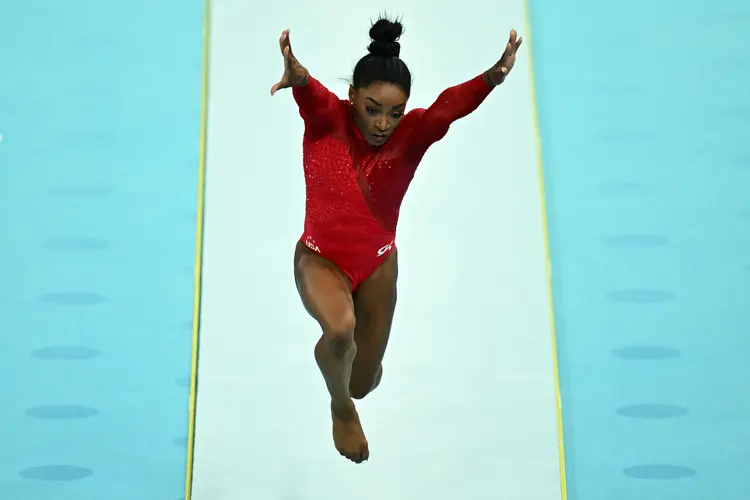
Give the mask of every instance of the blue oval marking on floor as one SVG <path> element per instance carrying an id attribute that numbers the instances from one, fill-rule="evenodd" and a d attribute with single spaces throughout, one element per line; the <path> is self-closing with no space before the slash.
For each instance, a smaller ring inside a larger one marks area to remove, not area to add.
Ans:
<path id="1" fill-rule="evenodd" d="M 674 348 L 665 346 L 649 345 L 636 345 L 634 346 L 628 346 L 616 349 L 611 353 L 616 357 L 629 360 L 656 360 L 677 358 L 681 356 L 681 350 Z"/>
<path id="2" fill-rule="evenodd" d="M 750 169 L 750 157 L 742 157 L 740 158 L 736 158 L 733 162 L 733 164 L 743 169 Z"/>
<path id="3" fill-rule="evenodd" d="M 592 134 L 592 140 L 596 142 L 604 142 L 612 144 L 617 143 L 623 143 L 629 145 L 633 145 L 652 142 L 654 140 L 646 134 L 641 131 L 636 129 L 628 130 L 607 129 L 602 130 L 600 129 Z"/>
<path id="4" fill-rule="evenodd" d="M 676 294 L 672 292 L 663 290 L 641 289 L 625 289 L 623 290 L 618 290 L 608 293 L 608 299 L 618 302 L 639 303 L 656 303 L 667 302 L 676 299 Z"/>
<path id="5" fill-rule="evenodd" d="M 643 465 L 637 465 L 625 468 L 622 471 L 626 476 L 637 479 L 668 480 L 673 480 L 693 476 L 698 472 L 694 469 L 686 466 L 667 464 L 645 464 Z"/>
<path id="6" fill-rule="evenodd" d="M 107 144 L 109 145 L 115 143 L 117 139 L 116 135 L 112 133 L 104 131 L 79 131 L 77 132 L 73 131 L 58 135 L 54 138 L 58 141 L 69 144 L 74 143 L 103 144 Z"/>
<path id="7" fill-rule="evenodd" d="M 64 420 L 88 418 L 95 416 L 99 413 L 96 409 L 81 405 L 47 405 L 27 409 L 25 413 L 28 417 L 51 420 Z"/>
<path id="8" fill-rule="evenodd" d="M 622 234 L 602 237 L 602 241 L 606 246 L 622 248 L 649 248 L 665 246 L 668 242 L 668 238 L 659 235 L 641 234 Z"/>
<path id="9" fill-rule="evenodd" d="M 86 360 L 95 358 L 100 356 L 102 354 L 98 350 L 83 346 L 50 346 L 42 348 L 36 349 L 31 352 L 31 356 L 46 360 Z"/>
<path id="10" fill-rule="evenodd" d="M 90 306 L 100 304 L 106 301 L 106 297 L 98 293 L 82 292 L 60 292 L 47 294 L 40 297 L 40 300 L 45 303 L 66 306 Z"/>
<path id="11" fill-rule="evenodd" d="M 744 107 L 741 103 L 737 102 L 732 105 L 720 108 L 718 111 L 721 115 L 732 120 L 737 120 L 743 123 L 746 123 L 750 114 L 750 106 L 744 105 Z"/>
<path id="12" fill-rule="evenodd" d="M 68 465 L 49 465 L 43 466 L 33 467 L 21 470 L 19 474 L 24 478 L 45 481 L 72 481 L 84 479 L 93 475 L 94 471 L 88 468 Z"/>
<path id="13" fill-rule="evenodd" d="M 654 186 L 645 183 L 633 181 L 623 181 L 621 182 L 616 182 L 601 184 L 598 188 L 598 190 L 606 194 L 625 195 L 631 196 L 634 195 L 642 195 L 650 193 L 655 190 Z"/>
<path id="14" fill-rule="evenodd" d="M 595 86 L 598 91 L 604 94 L 616 94 L 639 97 L 644 90 L 644 86 L 633 82 L 609 81 L 604 81 L 596 84 Z"/>
<path id="15" fill-rule="evenodd" d="M 685 415 L 689 412 L 686 408 L 679 406 L 667 404 L 636 404 L 618 407 L 616 411 L 619 415 L 630 418 L 651 419 L 656 419 L 673 418 Z"/>
<path id="16" fill-rule="evenodd" d="M 84 237 L 60 237 L 48 240 L 44 245 L 46 248 L 54 250 L 101 250 L 109 248 L 109 244 L 106 240 Z"/>
<path id="17" fill-rule="evenodd" d="M 110 195 L 114 192 L 114 188 L 110 186 L 98 185 L 66 185 L 64 186 L 56 186 L 50 189 L 49 194 L 56 197 L 72 198 L 87 199 L 104 197 Z"/>

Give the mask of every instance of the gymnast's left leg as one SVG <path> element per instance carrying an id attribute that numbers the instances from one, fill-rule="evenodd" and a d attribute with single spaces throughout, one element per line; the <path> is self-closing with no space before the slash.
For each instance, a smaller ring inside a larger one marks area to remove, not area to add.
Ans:
<path id="1" fill-rule="evenodd" d="M 351 398 L 362 399 L 379 385 L 383 372 L 382 363 L 389 337 L 396 304 L 398 267 L 396 248 L 386 258 L 385 262 L 368 277 L 353 293 L 354 310 L 355 318 L 354 341 L 357 347 L 356 354 L 353 361 L 349 387 Z"/>

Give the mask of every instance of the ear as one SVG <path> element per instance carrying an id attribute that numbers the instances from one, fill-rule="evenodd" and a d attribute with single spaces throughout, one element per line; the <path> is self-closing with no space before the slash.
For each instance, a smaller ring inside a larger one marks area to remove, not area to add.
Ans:
<path id="1" fill-rule="evenodd" d="M 349 99 L 351 103 L 354 103 L 355 97 L 356 92 L 353 86 L 350 85 L 348 95 Z"/>

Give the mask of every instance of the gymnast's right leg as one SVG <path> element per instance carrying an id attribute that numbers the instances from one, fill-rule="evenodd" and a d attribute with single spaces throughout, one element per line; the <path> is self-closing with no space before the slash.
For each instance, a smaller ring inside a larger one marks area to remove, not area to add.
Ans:
<path id="1" fill-rule="evenodd" d="M 331 406 L 334 444 L 340 454 L 357 463 L 367 460 L 369 456 L 368 444 L 349 390 L 352 366 L 356 353 L 356 346 L 354 339 L 355 316 L 350 284 L 347 278 L 333 263 L 308 249 L 302 242 L 298 242 L 295 251 L 294 263 L 295 281 L 304 306 L 308 312 L 320 325 L 322 334 L 315 347 L 315 358 L 324 378 L 331 397 Z"/>

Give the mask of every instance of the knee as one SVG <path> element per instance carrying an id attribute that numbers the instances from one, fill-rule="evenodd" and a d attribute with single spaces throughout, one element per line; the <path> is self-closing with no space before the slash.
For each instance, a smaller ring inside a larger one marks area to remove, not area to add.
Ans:
<path id="1" fill-rule="evenodd" d="M 336 357 L 343 357 L 355 347 L 354 336 L 355 319 L 353 314 L 345 314 L 333 321 L 328 321 L 321 325 L 323 332 L 322 341 L 327 349 Z"/>
<path id="2" fill-rule="evenodd" d="M 349 393 L 353 399 L 363 399 L 369 394 L 373 387 L 359 382 L 352 381 L 349 385 Z"/>
<path id="3" fill-rule="evenodd" d="M 359 379 L 351 379 L 350 384 L 349 391 L 352 398 L 359 400 L 363 399 L 372 391 L 373 385 L 372 381 L 366 381 Z"/>
<path id="4" fill-rule="evenodd" d="M 350 394 L 353 399 L 363 399 L 379 385 L 382 377 L 383 370 L 382 363 L 374 374 L 370 374 L 352 373 L 352 376 L 350 380 Z"/>

